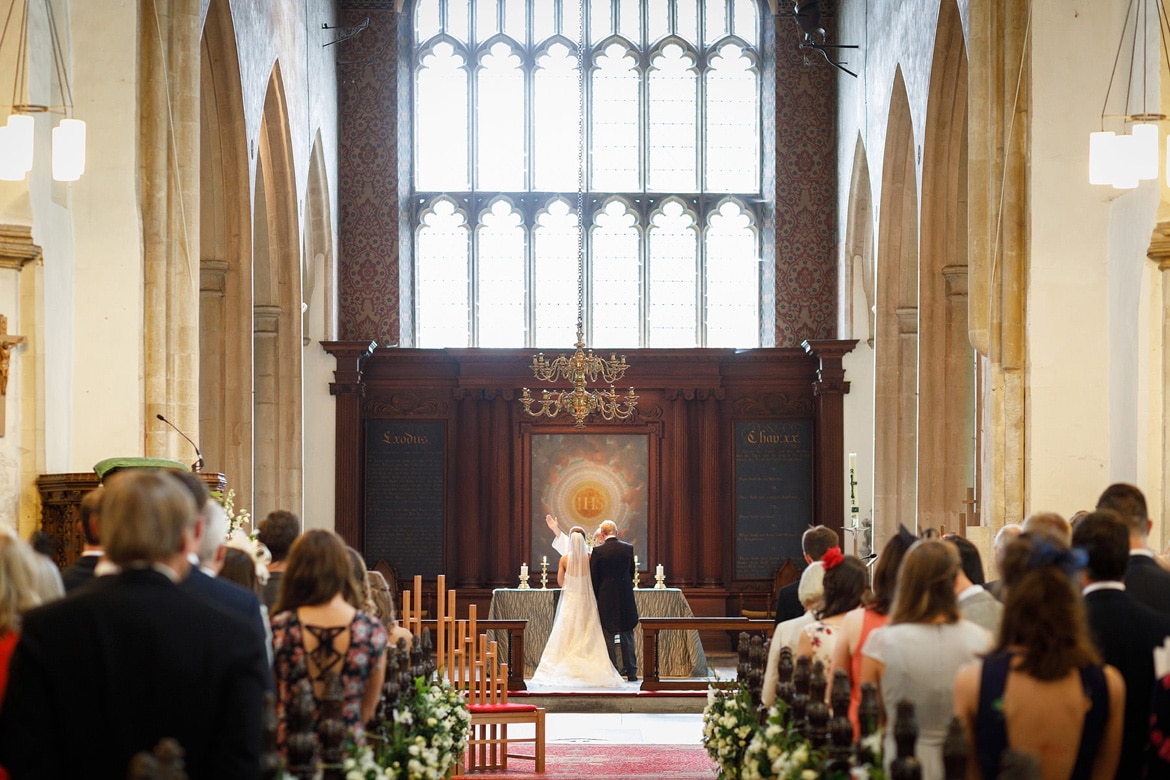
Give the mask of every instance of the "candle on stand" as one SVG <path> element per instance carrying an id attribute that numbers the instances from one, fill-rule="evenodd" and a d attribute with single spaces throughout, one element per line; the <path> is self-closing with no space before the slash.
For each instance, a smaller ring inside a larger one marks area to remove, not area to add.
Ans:
<path id="1" fill-rule="evenodd" d="M 664 567 L 660 562 L 656 567 L 656 575 L 660 580 L 664 574 Z"/>
<path id="2" fill-rule="evenodd" d="M 528 567 L 527 563 L 522 563 L 520 568 L 521 578 L 527 577 L 528 573 Z"/>
<path id="3" fill-rule="evenodd" d="M 849 467 L 850 471 L 850 476 L 852 477 L 856 470 L 857 464 L 857 453 L 851 452 L 848 456 Z"/>
<path id="4" fill-rule="evenodd" d="M 542 556 L 542 564 L 543 562 L 546 566 L 547 564 L 547 556 Z"/>
<path id="5" fill-rule="evenodd" d="M 639 560 L 637 555 L 635 555 L 634 558 L 634 563 L 635 571 L 637 572 L 639 568 Z"/>

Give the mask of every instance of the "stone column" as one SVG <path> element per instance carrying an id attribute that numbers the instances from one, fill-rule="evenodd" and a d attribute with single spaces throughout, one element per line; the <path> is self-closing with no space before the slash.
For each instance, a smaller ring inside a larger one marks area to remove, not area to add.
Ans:
<path id="1" fill-rule="evenodd" d="M 917 523 L 918 389 L 918 309 L 914 307 L 898 307 L 895 311 L 898 328 L 898 363 L 899 368 L 896 437 L 897 444 L 896 471 L 897 492 L 895 505 L 896 523 L 902 523 L 911 528 Z"/>
<path id="2" fill-rule="evenodd" d="M 17 382 L 10 383 L 7 392 L 19 394 L 19 415 L 7 422 L 7 430 L 16 433 L 21 454 L 15 478 L 19 488 L 17 530 L 25 539 L 36 526 L 41 512 L 41 503 L 35 484 L 36 477 L 45 470 L 46 453 L 44 415 L 44 356 L 36 328 L 41 293 L 38 289 L 39 272 L 35 268 L 26 273 L 22 272 L 29 263 L 41 263 L 42 248 L 33 242 L 30 226 L 21 225 L 0 225 L 0 269 L 6 269 L 19 276 L 18 287 L 19 303 L 17 317 L 10 317 L 10 329 L 26 336 L 25 341 L 16 352 L 21 363 Z"/>
<path id="3" fill-rule="evenodd" d="M 260 517 L 273 510 L 286 508 L 278 504 L 281 498 L 280 487 L 281 459 L 279 427 L 281 423 L 277 352 L 281 307 L 274 305 L 256 305 L 254 309 L 254 352 L 253 401 L 254 408 L 252 436 L 253 444 L 253 492 L 251 506 Z"/>
<path id="4" fill-rule="evenodd" d="M 1159 462 L 1155 464 L 1151 454 L 1150 481 L 1158 480 L 1158 490 L 1148 490 L 1147 498 L 1152 499 L 1155 493 L 1161 498 L 1157 506 L 1150 500 L 1149 515 L 1155 522 L 1155 528 L 1150 541 L 1159 549 L 1165 544 L 1167 524 L 1170 520 L 1170 434 L 1167 430 L 1167 422 L 1170 418 L 1170 222 L 1160 222 L 1155 229 L 1147 255 L 1157 268 L 1158 274 L 1154 284 L 1155 289 L 1160 288 L 1161 307 L 1160 311 L 1161 341 L 1158 357 L 1160 361 L 1160 382 L 1157 378 L 1157 361 L 1152 361 L 1150 385 L 1157 388 L 1160 393 L 1160 420 L 1151 419 L 1151 428 L 1157 430 L 1160 440 L 1156 451 Z"/>
<path id="5" fill-rule="evenodd" d="M 214 350 L 200 360 L 199 377 L 200 419 L 196 439 L 201 446 L 206 463 L 213 470 L 227 473 L 227 466 L 225 457 L 227 437 L 223 422 L 229 418 L 225 404 L 224 392 L 227 386 L 225 367 L 220 350 Z M 205 259 L 201 262 L 199 311 L 200 321 L 207 323 L 228 323 L 225 304 L 226 278 L 230 263 L 223 260 Z M 234 488 L 243 489 L 239 482 L 240 474 L 229 473 L 228 477 Z"/>
<path id="6" fill-rule="evenodd" d="M 200 42 L 201 3 L 197 0 L 174 0 L 164 3 L 142 0 L 140 34 L 141 99 L 140 108 L 141 190 L 144 266 L 144 328 L 146 455 L 186 459 L 188 445 L 154 417 L 161 413 L 189 435 L 199 429 L 199 355 L 198 326 L 199 276 Z"/>
<path id="7" fill-rule="evenodd" d="M 943 482 L 945 486 L 945 508 L 948 521 L 962 511 L 960 503 L 966 496 L 966 487 L 978 487 L 978 478 L 972 461 L 975 415 L 974 353 L 968 337 L 968 267 L 964 265 L 949 265 L 942 268 L 946 294 L 945 320 L 946 330 L 946 347 L 944 369 L 946 373 L 944 413 L 945 417 Z M 920 445 L 920 452 L 926 451 Z"/>

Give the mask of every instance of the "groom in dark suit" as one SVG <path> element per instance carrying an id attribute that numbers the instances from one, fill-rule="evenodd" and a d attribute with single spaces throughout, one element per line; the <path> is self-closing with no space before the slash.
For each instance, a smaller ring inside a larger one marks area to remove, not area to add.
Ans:
<path id="1" fill-rule="evenodd" d="M 592 583 L 610 660 L 630 682 L 638 682 L 634 635 L 633 631 L 639 620 L 633 589 L 633 578 L 635 574 L 633 545 L 617 539 L 615 523 L 605 520 L 598 529 L 604 541 L 593 548 L 590 561 Z M 621 648 L 623 666 L 618 667 L 612 637 L 617 634 Z"/>

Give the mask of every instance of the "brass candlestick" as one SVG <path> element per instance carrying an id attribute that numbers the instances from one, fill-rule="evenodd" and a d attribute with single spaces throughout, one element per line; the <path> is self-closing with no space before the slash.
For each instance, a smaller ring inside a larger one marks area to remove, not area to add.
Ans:
<path id="1" fill-rule="evenodd" d="M 527 563 L 521 565 L 518 589 L 529 589 L 529 573 Z"/>
<path id="2" fill-rule="evenodd" d="M 541 571 L 542 571 L 541 578 L 541 589 L 547 589 L 548 577 L 548 563 L 547 556 L 542 558 Z"/>

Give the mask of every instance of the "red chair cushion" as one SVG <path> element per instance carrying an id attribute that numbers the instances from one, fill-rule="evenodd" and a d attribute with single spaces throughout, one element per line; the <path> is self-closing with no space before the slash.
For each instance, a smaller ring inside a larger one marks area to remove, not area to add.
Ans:
<path id="1" fill-rule="evenodd" d="M 472 704 L 468 706 L 471 713 L 509 713 L 534 712 L 539 708 L 535 705 L 529 704 Z"/>

